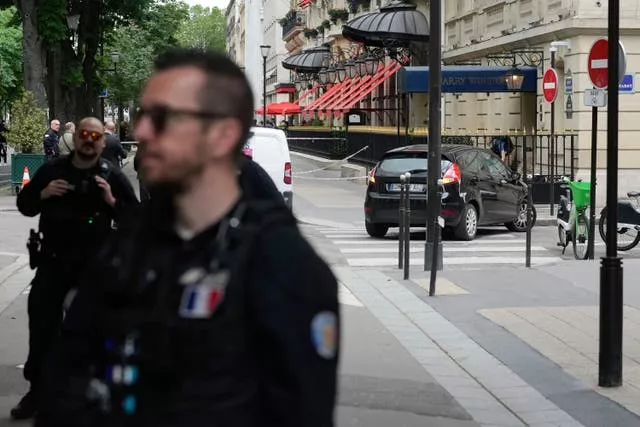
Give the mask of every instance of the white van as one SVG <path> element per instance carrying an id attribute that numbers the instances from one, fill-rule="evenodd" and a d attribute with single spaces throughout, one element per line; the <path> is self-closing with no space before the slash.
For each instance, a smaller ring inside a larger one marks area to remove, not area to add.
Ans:
<path id="1" fill-rule="evenodd" d="M 291 162 L 288 144 L 285 133 L 280 129 L 257 127 L 251 127 L 251 134 L 249 139 L 243 148 L 243 153 L 254 160 L 257 163 L 267 172 L 282 195 L 287 206 L 291 209 L 293 196 Z"/>

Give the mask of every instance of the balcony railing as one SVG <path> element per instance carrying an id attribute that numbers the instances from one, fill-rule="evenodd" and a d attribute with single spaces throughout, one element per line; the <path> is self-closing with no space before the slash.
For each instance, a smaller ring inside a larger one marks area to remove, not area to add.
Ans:
<path id="1" fill-rule="evenodd" d="M 298 12 L 290 12 L 285 16 L 281 22 L 282 28 L 282 36 L 283 40 L 287 40 L 297 33 L 304 29 L 304 15 Z"/>

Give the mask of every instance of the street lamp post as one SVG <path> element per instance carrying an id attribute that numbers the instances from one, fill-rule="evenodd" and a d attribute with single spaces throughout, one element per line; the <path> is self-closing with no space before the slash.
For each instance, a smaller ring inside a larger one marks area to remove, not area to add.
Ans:
<path id="1" fill-rule="evenodd" d="M 428 160 L 427 171 L 428 175 L 427 198 L 427 237 L 425 243 L 425 250 L 424 271 L 431 270 L 429 293 L 432 297 L 435 293 L 435 283 L 437 270 L 442 268 L 442 244 L 439 239 L 440 231 L 438 220 L 441 210 L 441 198 L 439 184 L 441 176 L 441 55 L 441 26 L 432 23 L 439 23 L 441 18 L 441 1 L 430 2 L 430 11 L 431 33 L 429 43 L 429 89 Z"/>
<path id="2" fill-rule="evenodd" d="M 266 92 L 267 94 L 266 85 L 266 62 L 271 46 L 267 45 L 260 45 L 261 54 L 263 59 L 263 126 L 266 126 L 266 117 L 267 113 L 266 108 Z"/>
<path id="3" fill-rule="evenodd" d="M 602 257 L 600 272 L 600 329 L 599 352 L 599 373 L 598 386 L 603 387 L 617 387 L 622 385 L 623 363 L 623 270 L 621 258 L 617 255 L 617 218 L 618 210 L 617 205 L 618 183 L 618 130 L 619 94 L 617 89 L 619 84 L 620 59 L 619 46 L 619 15 L 620 9 L 619 0 L 609 0 L 608 8 L 608 86 L 607 131 L 607 185 L 606 204 L 607 208 L 606 257 Z"/>

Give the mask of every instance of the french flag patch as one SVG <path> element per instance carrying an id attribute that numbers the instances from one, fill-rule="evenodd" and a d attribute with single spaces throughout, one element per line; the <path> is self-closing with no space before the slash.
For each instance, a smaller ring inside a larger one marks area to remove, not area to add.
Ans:
<path id="1" fill-rule="evenodd" d="M 197 319 L 209 318 L 217 309 L 223 300 L 225 287 L 218 284 L 214 285 L 207 283 L 202 283 L 198 284 L 186 286 L 183 292 L 179 313 L 182 318 Z"/>

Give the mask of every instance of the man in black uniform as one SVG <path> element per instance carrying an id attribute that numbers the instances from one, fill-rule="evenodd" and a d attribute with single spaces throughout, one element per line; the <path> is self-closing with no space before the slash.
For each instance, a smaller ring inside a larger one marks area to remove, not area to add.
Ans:
<path id="1" fill-rule="evenodd" d="M 29 353 L 24 372 L 25 379 L 30 380 L 30 391 L 11 412 L 12 417 L 17 419 L 30 418 L 38 409 L 38 400 L 42 384 L 43 367 L 59 334 L 63 315 L 63 302 L 69 290 L 76 287 L 79 273 L 112 231 L 112 223 L 126 209 L 138 203 L 135 194 L 127 178 L 107 161 L 99 158 L 104 145 L 103 125 L 98 119 L 88 118 L 81 121 L 74 138 L 74 151 L 68 156 L 59 157 L 46 163 L 38 169 L 33 178 L 17 196 L 17 205 L 21 213 L 30 217 L 40 214 L 39 231 L 42 235 L 41 251 L 37 254 L 30 254 L 39 258 L 37 272 L 33 280 L 28 302 L 29 326 Z"/>
<path id="2" fill-rule="evenodd" d="M 60 152 L 59 147 L 59 142 L 60 120 L 55 119 L 50 122 L 50 127 L 45 133 L 43 139 L 43 144 L 44 152 L 47 158 L 52 159 L 50 158 L 58 157 Z"/>
<path id="3" fill-rule="evenodd" d="M 105 126 L 105 147 L 102 153 L 102 157 L 110 161 L 114 165 L 120 169 L 122 159 L 126 158 L 128 154 L 124 149 L 120 140 L 116 133 L 116 126 L 114 122 L 110 121 Z"/>
<path id="4" fill-rule="evenodd" d="M 238 160 L 253 117 L 253 95 L 243 72 L 226 56 L 194 50 L 171 51 L 157 61 L 155 72 L 143 91 L 135 134 L 141 146 L 140 168 L 153 195 L 138 215 L 123 225 L 90 269 L 66 317 L 48 392 L 47 407 L 40 412 L 35 426 L 91 426 L 332 427 L 338 361 L 339 326 L 337 284 L 332 272 L 305 240 L 279 194 L 274 200 L 268 187 L 252 193 L 243 179 L 259 176 L 238 174 Z M 249 194 L 260 194 L 259 202 Z"/>

